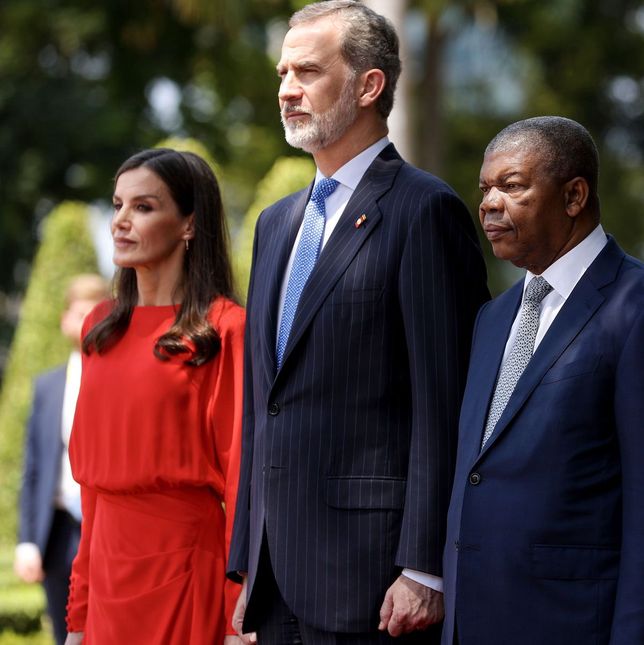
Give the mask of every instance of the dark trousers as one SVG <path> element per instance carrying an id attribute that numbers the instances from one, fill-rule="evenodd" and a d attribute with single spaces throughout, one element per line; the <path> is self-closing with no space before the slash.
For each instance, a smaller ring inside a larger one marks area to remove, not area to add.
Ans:
<path id="1" fill-rule="evenodd" d="M 274 576 L 265 538 L 261 552 L 256 584 L 260 584 L 259 595 L 262 600 L 262 608 L 256 610 L 254 621 L 258 626 L 257 633 L 258 645 L 421 645 L 439 645 L 441 633 L 441 625 L 437 625 L 424 632 L 418 632 L 394 638 L 386 632 L 374 631 L 367 633 L 338 633 L 322 631 L 307 625 L 293 614 L 282 597 Z"/>
<path id="2" fill-rule="evenodd" d="M 67 629 L 65 620 L 71 565 L 76 553 L 80 536 L 80 525 L 70 514 L 62 510 L 55 510 L 50 535 L 43 561 L 45 576 L 43 583 L 47 600 L 47 612 L 50 617 L 57 645 L 63 645 L 67 634 Z"/>

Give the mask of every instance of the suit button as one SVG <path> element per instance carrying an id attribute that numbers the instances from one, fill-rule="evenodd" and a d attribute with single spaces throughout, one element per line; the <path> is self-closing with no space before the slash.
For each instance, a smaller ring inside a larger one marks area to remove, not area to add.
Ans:
<path id="1" fill-rule="evenodd" d="M 478 472 L 474 472 L 470 474 L 469 479 L 469 483 L 473 485 L 478 485 L 481 481 L 481 477 L 479 473 Z"/>
<path id="2" fill-rule="evenodd" d="M 280 413 L 280 408 L 278 404 L 276 403 L 270 403 L 268 407 L 268 414 L 272 416 L 276 416 Z"/>

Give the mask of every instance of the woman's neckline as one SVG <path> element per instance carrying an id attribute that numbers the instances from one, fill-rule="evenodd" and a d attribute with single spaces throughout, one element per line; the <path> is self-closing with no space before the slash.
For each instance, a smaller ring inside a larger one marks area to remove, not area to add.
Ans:
<path id="1" fill-rule="evenodd" d="M 157 310 L 170 309 L 177 310 L 181 308 L 181 302 L 176 304 L 154 305 L 135 305 L 134 310 L 142 311 L 143 310 Z"/>

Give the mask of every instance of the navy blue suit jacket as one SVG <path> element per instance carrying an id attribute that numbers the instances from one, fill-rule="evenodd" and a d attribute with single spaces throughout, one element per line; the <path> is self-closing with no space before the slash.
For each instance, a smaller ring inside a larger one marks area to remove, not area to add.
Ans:
<path id="1" fill-rule="evenodd" d="M 20 499 L 19 542 L 31 542 L 37 545 L 44 556 L 50 533 L 54 511 L 54 500 L 59 484 L 63 445 L 61 428 L 63 399 L 66 379 L 66 365 L 40 375 L 35 381 L 33 401 L 26 436 L 22 487 Z"/>
<path id="2" fill-rule="evenodd" d="M 385 592 L 404 566 L 440 575 L 448 496 L 454 461 L 458 411 L 464 385 L 473 323 L 478 307 L 487 299 L 486 272 L 470 214 L 450 187 L 435 177 L 405 164 L 391 144 L 377 157 L 360 182 L 325 247 L 302 294 L 280 371 L 276 371 L 275 352 L 279 293 L 288 260 L 312 187 L 287 197 L 261 213 L 256 229 L 247 313 L 243 455 L 229 571 L 249 571 L 249 597 L 245 627 L 253 628 L 253 608 L 263 601 L 253 595 L 262 537 L 265 531 L 277 584 L 290 609 L 304 622 L 322 630 L 347 632 L 375 630 Z M 367 220 L 356 228 L 356 220 L 364 214 Z"/>
<path id="3" fill-rule="evenodd" d="M 508 334 L 521 300 L 523 281 L 482 308 L 476 324 L 468 381 L 461 414 L 457 466 L 449 514 L 444 573 L 446 612 L 443 643 L 451 645 L 456 621 L 460 645 L 496 645 L 632 645 L 644 643 L 644 265 L 623 253 L 612 238 L 578 283 L 534 353 L 492 435 L 481 453 L 480 447 L 485 420 Z"/>

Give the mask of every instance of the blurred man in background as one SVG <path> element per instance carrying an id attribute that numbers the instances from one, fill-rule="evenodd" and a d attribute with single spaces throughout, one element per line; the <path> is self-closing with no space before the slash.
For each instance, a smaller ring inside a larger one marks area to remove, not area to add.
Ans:
<path id="1" fill-rule="evenodd" d="M 71 564 L 76 552 L 80 533 L 80 495 L 78 486 L 72 478 L 67 451 L 81 375 L 80 343 L 83 320 L 93 307 L 108 296 L 108 285 L 100 275 L 82 274 L 71 279 L 66 294 L 66 307 L 61 318 L 61 330 L 64 336 L 72 342 L 73 350 L 66 364 L 40 375 L 35 381 L 33 402 L 26 435 L 24 466 L 19 515 L 19 543 L 15 550 L 14 571 L 25 582 L 42 582 L 47 596 L 47 611 L 51 618 L 56 642 L 60 645 L 65 641 L 67 631 L 65 621 L 67 597 Z"/>

